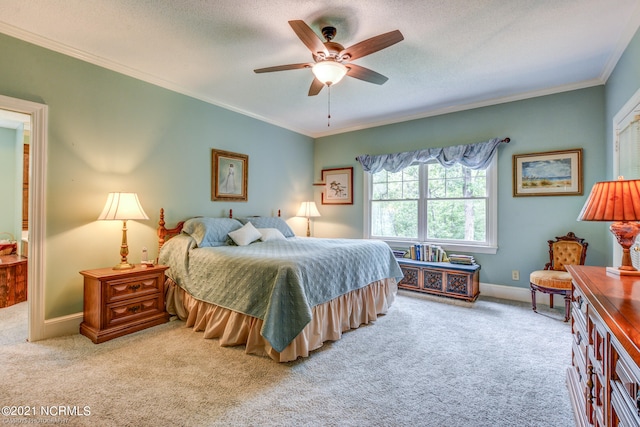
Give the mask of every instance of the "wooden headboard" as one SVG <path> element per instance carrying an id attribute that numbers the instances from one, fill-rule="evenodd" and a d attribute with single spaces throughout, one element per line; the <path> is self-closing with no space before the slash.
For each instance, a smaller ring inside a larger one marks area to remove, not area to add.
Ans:
<path id="1" fill-rule="evenodd" d="M 164 213 L 164 209 L 162 207 L 160 210 L 160 218 L 158 224 L 157 232 L 158 238 L 158 255 L 164 243 L 172 237 L 180 234 L 184 225 L 185 221 L 181 221 L 177 223 L 176 227 L 169 229 L 165 227 Z M 233 218 L 233 211 L 231 208 L 229 211 L 229 218 Z M 282 211 L 278 210 L 277 216 L 280 217 Z"/>

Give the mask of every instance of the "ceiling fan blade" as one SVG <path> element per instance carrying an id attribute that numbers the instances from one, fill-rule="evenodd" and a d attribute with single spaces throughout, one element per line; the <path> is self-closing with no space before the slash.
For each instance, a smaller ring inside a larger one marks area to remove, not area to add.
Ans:
<path id="1" fill-rule="evenodd" d="M 307 47 L 314 56 L 319 52 L 323 52 L 327 56 L 328 52 L 323 42 L 316 34 L 304 21 L 300 20 L 293 20 L 288 22 L 296 34 L 300 39 Z"/>
<path id="2" fill-rule="evenodd" d="M 346 48 L 340 53 L 340 56 L 349 55 L 349 61 L 365 56 L 383 49 L 404 40 L 402 33 L 398 30 L 394 30 L 365 40 L 354 45 Z"/>
<path id="3" fill-rule="evenodd" d="M 254 70 L 255 73 L 262 73 L 280 71 L 290 70 L 297 69 L 308 68 L 313 65 L 309 63 L 299 63 L 297 64 L 292 64 L 276 66 L 257 69 Z"/>
<path id="4" fill-rule="evenodd" d="M 380 85 L 384 84 L 389 78 L 374 71 L 364 67 L 349 63 L 345 65 L 348 69 L 347 76 L 353 77 L 364 81 Z"/>
<path id="5" fill-rule="evenodd" d="M 314 96 L 318 94 L 322 89 L 324 86 L 324 84 L 316 78 L 314 78 L 309 89 L 308 96 Z"/>

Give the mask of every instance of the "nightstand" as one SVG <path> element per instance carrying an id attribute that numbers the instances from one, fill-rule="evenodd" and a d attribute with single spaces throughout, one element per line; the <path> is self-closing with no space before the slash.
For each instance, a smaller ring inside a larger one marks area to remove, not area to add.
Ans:
<path id="1" fill-rule="evenodd" d="M 96 344 L 153 326 L 168 322 L 169 316 L 165 309 L 164 291 L 165 271 L 169 267 L 160 265 L 145 267 L 137 265 L 133 269 L 125 270 L 114 270 L 112 267 L 79 272 L 84 276 L 84 320 L 80 326 L 80 333 L 88 337 Z"/>

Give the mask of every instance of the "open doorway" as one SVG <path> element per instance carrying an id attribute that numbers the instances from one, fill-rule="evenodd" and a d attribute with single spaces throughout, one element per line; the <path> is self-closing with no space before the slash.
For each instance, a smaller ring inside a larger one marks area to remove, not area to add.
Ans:
<path id="1" fill-rule="evenodd" d="M 0 195 L 3 202 L 0 211 L 0 343 L 24 341 L 28 335 L 27 285 L 28 255 L 28 205 L 30 134 L 31 128 L 31 115 L 5 110 L 0 110 Z"/>
<path id="2" fill-rule="evenodd" d="M 3 202 L 0 211 L 0 343 L 10 343 L 24 341 L 28 335 L 27 287 L 28 215 L 29 150 L 31 119 L 29 115 L 0 109 L 0 195 Z"/>
<path id="3" fill-rule="evenodd" d="M 0 95 L 0 112 L 17 113 L 29 117 L 29 148 L 28 186 L 28 197 L 24 207 L 27 209 L 28 225 L 25 248 L 22 248 L 22 233 L 20 233 L 21 249 L 28 258 L 27 273 L 27 334 L 26 338 L 30 341 L 36 341 L 46 337 L 45 324 L 44 290 L 45 240 L 45 192 L 47 132 L 48 107 L 45 105 Z M 14 208 L 22 213 L 22 202 L 20 206 Z M 20 214 L 20 227 L 22 223 L 22 214 Z"/>

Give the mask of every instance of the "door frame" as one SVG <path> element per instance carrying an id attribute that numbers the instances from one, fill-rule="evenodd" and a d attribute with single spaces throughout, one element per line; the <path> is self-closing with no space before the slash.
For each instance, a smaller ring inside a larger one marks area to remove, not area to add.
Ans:
<path id="1" fill-rule="evenodd" d="M 28 282 L 27 286 L 28 298 L 28 341 L 32 342 L 45 338 L 45 301 L 46 229 L 46 182 L 48 118 L 48 109 L 47 105 L 0 95 L 0 109 L 8 110 L 26 114 L 31 116 L 31 148 L 29 194 L 29 229 L 28 260 Z"/>

